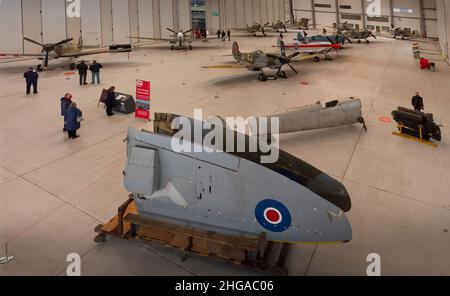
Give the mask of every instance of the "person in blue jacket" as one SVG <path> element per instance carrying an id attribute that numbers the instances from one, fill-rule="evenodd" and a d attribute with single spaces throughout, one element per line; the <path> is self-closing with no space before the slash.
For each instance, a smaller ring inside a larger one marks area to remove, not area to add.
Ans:
<path id="1" fill-rule="evenodd" d="M 78 138 L 77 131 L 81 126 L 82 114 L 81 110 L 78 109 L 76 103 L 72 103 L 67 110 L 65 114 L 65 125 L 68 132 L 69 138 L 74 139 Z"/>
<path id="2" fill-rule="evenodd" d="M 67 93 L 61 98 L 60 103 L 61 101 L 61 116 L 64 117 L 65 117 L 66 112 L 69 107 L 72 103 L 72 95 L 71 93 Z M 63 131 L 66 132 L 67 130 L 65 123 L 64 121 L 64 126 Z"/>
<path id="3" fill-rule="evenodd" d="M 38 93 L 38 88 L 37 90 L 38 85 L 38 81 L 39 75 L 36 70 L 32 69 L 34 68 L 29 68 L 27 72 L 24 73 L 23 77 L 25 78 L 26 82 L 26 94 L 29 95 L 31 90 L 31 87 L 33 87 L 33 93 L 36 94 Z"/>

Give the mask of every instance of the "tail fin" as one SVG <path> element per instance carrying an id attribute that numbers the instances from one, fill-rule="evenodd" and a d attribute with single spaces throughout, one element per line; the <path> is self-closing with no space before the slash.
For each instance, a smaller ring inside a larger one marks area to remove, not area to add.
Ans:
<path id="1" fill-rule="evenodd" d="M 239 46 L 237 42 L 235 42 L 233 43 L 232 52 L 233 56 L 236 60 L 240 60 L 241 58 L 241 53 L 239 49 Z"/>

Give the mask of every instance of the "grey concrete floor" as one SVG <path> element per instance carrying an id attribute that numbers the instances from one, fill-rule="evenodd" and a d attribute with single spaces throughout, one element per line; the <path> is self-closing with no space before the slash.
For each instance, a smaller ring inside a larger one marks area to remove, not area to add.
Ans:
<path id="1" fill-rule="evenodd" d="M 334 245 L 294 245 L 289 255 L 288 266 L 292 275 L 365 275 L 367 266 L 366 258 L 369 253 L 380 253 L 382 275 L 450 275 L 450 147 L 448 143 L 450 136 L 450 67 L 437 61 L 438 72 L 421 71 L 411 54 L 411 42 L 382 38 L 370 44 L 350 45 L 340 53 L 338 59 L 316 63 L 307 61 L 296 64 L 298 75 L 288 71 L 289 79 L 260 83 L 254 73 L 238 69 L 216 70 L 202 69 L 201 66 L 219 64 L 230 60 L 231 44 L 214 41 L 190 52 L 170 51 L 163 45 L 125 55 L 104 55 L 95 57 L 105 65 L 100 86 L 77 86 L 77 76 L 67 75 L 62 61 L 55 61 L 48 72 L 41 74 L 39 95 L 25 96 L 22 74 L 30 62 L 0 65 L 0 236 L 0 258 L 5 242 L 17 257 L 10 264 L 0 266 L 0 275 L 64 275 L 67 266 L 66 257 L 70 252 L 82 255 L 82 275 L 250 275 L 256 272 L 206 258 L 190 257 L 184 262 L 180 261 L 179 253 L 156 245 L 145 245 L 114 239 L 102 244 L 94 243 L 94 227 L 109 220 L 128 195 L 122 185 L 121 173 L 126 159 L 123 141 L 128 126 L 151 128 L 151 124 L 120 114 L 108 119 L 97 104 L 101 89 L 114 85 L 122 92 L 134 94 L 135 79 L 147 79 L 152 81 L 152 111 L 178 113 L 192 117 L 194 108 L 203 108 L 204 115 L 237 116 L 264 115 L 307 104 L 352 96 L 361 97 L 369 131 L 365 132 L 358 125 L 320 131 L 283 135 L 280 140 L 282 148 L 344 182 L 352 196 L 353 208 L 348 216 L 353 226 L 354 236 L 350 243 Z M 391 135 L 396 124 L 380 122 L 380 117 L 388 117 L 397 106 L 409 106 L 411 97 L 417 89 L 423 94 L 427 111 L 434 113 L 437 121 L 443 124 L 443 141 L 437 149 Z M 62 131 L 62 120 L 59 114 L 59 98 L 70 90 L 86 118 L 80 131 L 81 138 L 70 142 Z M 274 38 L 238 38 L 242 50 L 264 49 L 273 52 Z M 423 42 L 424 48 L 433 49 L 432 44 Z"/>

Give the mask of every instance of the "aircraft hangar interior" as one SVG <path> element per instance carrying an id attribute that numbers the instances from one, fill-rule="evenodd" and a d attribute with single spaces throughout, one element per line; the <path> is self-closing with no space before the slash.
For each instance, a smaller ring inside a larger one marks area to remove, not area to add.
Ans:
<path id="1" fill-rule="evenodd" d="M 450 0 L 0 0 L 0 276 L 244 276 L 450 276 L 450 48 Z"/>

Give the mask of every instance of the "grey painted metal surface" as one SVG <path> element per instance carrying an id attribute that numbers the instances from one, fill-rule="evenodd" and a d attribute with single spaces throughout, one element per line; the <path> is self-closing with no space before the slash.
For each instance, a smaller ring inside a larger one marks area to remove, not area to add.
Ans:
<path id="1" fill-rule="evenodd" d="M 325 174 L 303 162 L 285 153 L 282 155 L 292 161 L 266 166 L 231 153 L 217 152 L 209 153 L 205 152 L 179 153 L 174 152 L 171 147 L 171 137 L 130 128 L 128 134 L 128 160 L 124 173 L 124 186 L 134 196 L 139 214 L 162 220 L 207 230 L 236 235 L 257 235 L 265 231 L 269 240 L 295 243 L 300 242 L 334 242 L 349 241 L 352 236 L 351 226 L 343 210 L 321 196 L 316 192 L 338 192 L 333 196 L 350 204 L 349 196 L 343 185 Z M 306 167 L 305 174 L 310 174 L 310 178 L 302 179 L 303 185 L 292 176 Z M 293 165 L 293 163 L 301 164 L 302 167 Z M 197 144 L 189 142 L 192 147 Z"/>
<path id="2" fill-rule="evenodd" d="M 351 125 L 358 123 L 364 124 L 364 120 L 362 115 L 361 102 L 360 98 L 347 98 L 330 102 L 323 106 L 319 102 L 315 104 L 301 107 L 296 109 L 272 115 L 268 118 L 278 117 L 280 126 L 280 134 L 328 128 Z M 270 127 L 266 129 L 262 127 L 256 130 L 256 126 L 251 126 L 251 130 L 254 135 L 259 134 L 266 134 Z M 270 118 L 268 121 L 271 122 Z"/>

